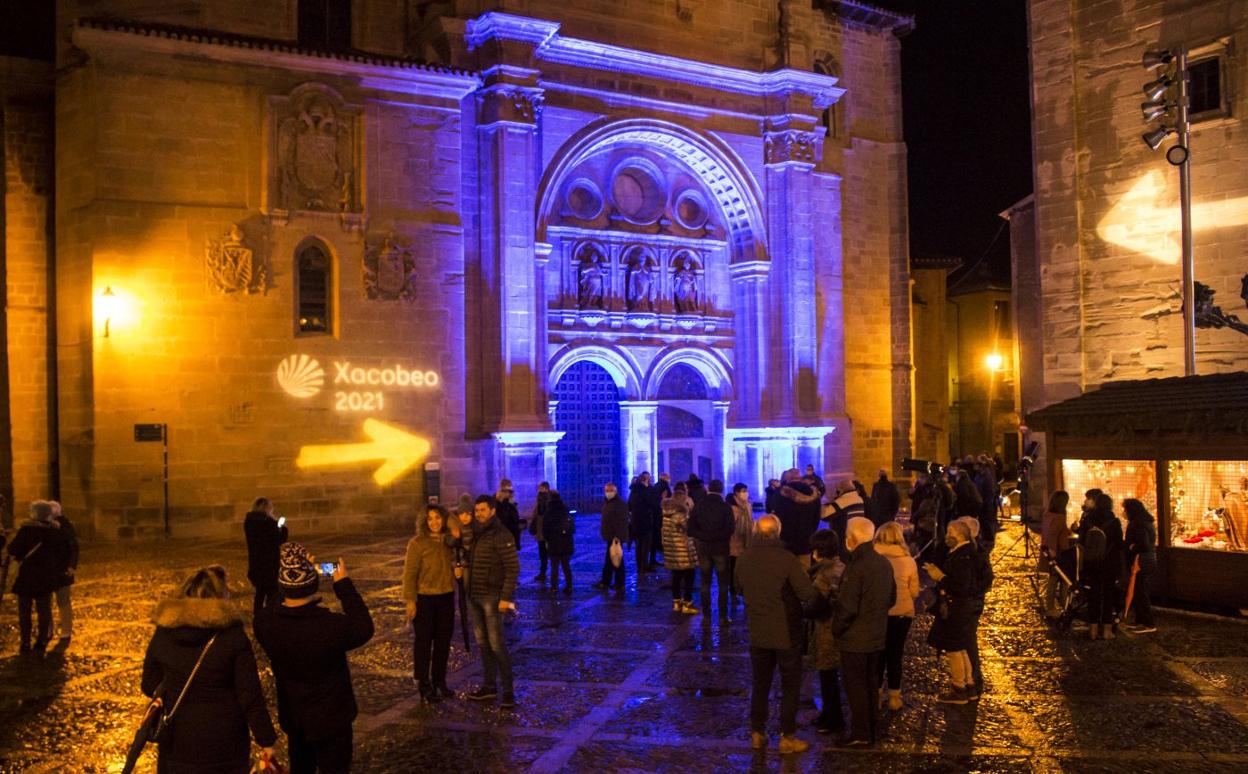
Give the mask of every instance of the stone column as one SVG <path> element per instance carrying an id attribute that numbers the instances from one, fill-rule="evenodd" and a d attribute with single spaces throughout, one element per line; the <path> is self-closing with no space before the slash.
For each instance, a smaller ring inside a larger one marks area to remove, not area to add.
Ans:
<path id="1" fill-rule="evenodd" d="M 728 416 L 731 402 L 726 400 L 712 401 L 713 420 L 712 427 L 712 434 L 716 457 L 715 461 L 717 469 L 713 469 L 712 475 L 722 480 L 726 478 L 730 469 L 730 458 L 728 453 L 727 430 Z M 731 486 L 731 482 L 725 481 L 726 485 Z"/>
<path id="2" fill-rule="evenodd" d="M 823 145 L 813 130 L 813 122 L 786 115 L 767 119 L 765 133 L 766 213 L 772 263 L 771 290 L 772 328 L 769 333 L 771 359 L 765 384 L 764 410 L 772 421 L 783 426 L 813 422 L 818 413 L 817 378 L 816 284 L 813 242 L 813 196 L 812 173 Z"/>
<path id="3" fill-rule="evenodd" d="M 640 472 L 649 471 L 657 478 L 657 401 L 620 401 L 621 419 L 621 434 L 624 445 L 625 455 L 624 463 L 628 480 L 619 484 L 622 491 L 627 488 L 627 484 Z"/>
<path id="4" fill-rule="evenodd" d="M 735 380 L 735 421 L 740 424 L 756 423 L 762 414 L 763 389 L 767 384 L 768 367 L 771 355 L 768 335 L 770 326 L 768 310 L 767 281 L 772 264 L 766 261 L 752 261 L 730 265 L 735 325 L 736 363 Z"/>

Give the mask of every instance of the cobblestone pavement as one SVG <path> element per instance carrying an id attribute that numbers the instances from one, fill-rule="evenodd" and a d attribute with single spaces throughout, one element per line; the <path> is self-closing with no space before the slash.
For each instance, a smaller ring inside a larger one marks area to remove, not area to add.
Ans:
<path id="1" fill-rule="evenodd" d="M 843 750 L 806 727 L 799 733 L 814 744 L 808 753 L 781 758 L 776 751 L 775 708 L 770 751 L 754 755 L 748 747 L 748 665 L 746 623 L 721 624 L 671 613 L 665 573 L 633 581 L 622 596 L 594 592 L 603 555 L 595 517 L 584 517 L 573 564 L 577 586 L 570 596 L 545 591 L 529 580 L 536 570 L 535 545 L 525 537 L 518 617 L 508 629 L 517 671 L 518 707 L 512 712 L 456 700 L 422 708 L 410 681 L 410 643 L 398 584 L 406 536 L 315 536 L 305 541 L 318 556 L 344 556 L 378 624 L 376 637 L 350 659 L 362 714 L 356 724 L 356 769 L 363 771 L 811 771 L 1248 771 L 1248 625 L 1233 621 L 1162 612 L 1157 634 L 1102 642 L 1049 631 L 1038 616 L 1035 594 L 1013 528 L 1001 536 L 996 554 L 998 575 L 980 630 L 988 692 L 978 706 L 941 706 L 933 700 L 943 680 L 933 652 L 923 644 L 928 622 L 920 618 L 910 637 L 903 711 L 886 714 L 885 740 L 874 751 Z M 18 657 L 14 601 L 5 598 L 0 644 L 0 771 L 117 771 L 143 703 L 138 688 L 142 655 L 152 628 L 147 619 L 154 598 L 196 566 L 215 561 L 227 565 L 240 605 L 251 608 L 241 539 L 233 541 L 85 545 L 76 594 L 77 629 L 69 650 L 40 662 Z M 457 620 L 450 683 L 456 690 L 472 689 L 480 669 L 463 647 Z M 272 699 L 272 678 L 261 655 L 262 676 Z M 154 756 L 147 752 L 138 770 L 154 771 Z M 798 719 L 806 723 L 816 711 L 805 705 Z"/>

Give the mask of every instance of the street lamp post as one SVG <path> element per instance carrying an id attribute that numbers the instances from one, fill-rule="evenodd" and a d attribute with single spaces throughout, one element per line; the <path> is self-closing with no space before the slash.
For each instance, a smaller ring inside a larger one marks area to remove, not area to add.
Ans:
<path id="1" fill-rule="evenodd" d="M 1195 340 L 1195 297 L 1193 233 L 1191 218 L 1190 139 L 1187 51 L 1184 46 L 1178 46 L 1171 50 L 1149 50 L 1143 55 L 1142 66 L 1153 72 L 1174 63 L 1174 77 L 1164 74 L 1144 86 L 1145 101 L 1141 106 L 1144 122 L 1163 121 L 1173 110 L 1175 123 L 1171 126 L 1162 123 L 1156 128 L 1142 135 L 1143 141 L 1153 150 L 1157 150 L 1169 134 L 1176 134 L 1177 142 L 1166 151 L 1166 159 L 1170 164 L 1179 168 L 1180 185 L 1182 290 L 1184 345 L 1184 369 L 1186 377 L 1196 375 Z M 1174 101 L 1169 101 L 1166 94 L 1174 89 Z"/>

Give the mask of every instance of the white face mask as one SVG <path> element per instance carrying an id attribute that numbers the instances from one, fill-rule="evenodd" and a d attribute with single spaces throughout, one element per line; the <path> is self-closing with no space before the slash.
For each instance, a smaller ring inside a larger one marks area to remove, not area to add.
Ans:
<path id="1" fill-rule="evenodd" d="M 616 497 L 617 493 L 614 489 L 605 491 L 605 496 L 608 500 Z"/>

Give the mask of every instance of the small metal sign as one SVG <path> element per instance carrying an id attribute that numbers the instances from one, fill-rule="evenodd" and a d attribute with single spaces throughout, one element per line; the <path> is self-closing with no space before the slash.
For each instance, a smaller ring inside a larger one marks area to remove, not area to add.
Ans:
<path id="1" fill-rule="evenodd" d="M 137 442 L 158 442 L 163 440 L 163 424 L 134 424 L 134 440 Z"/>

